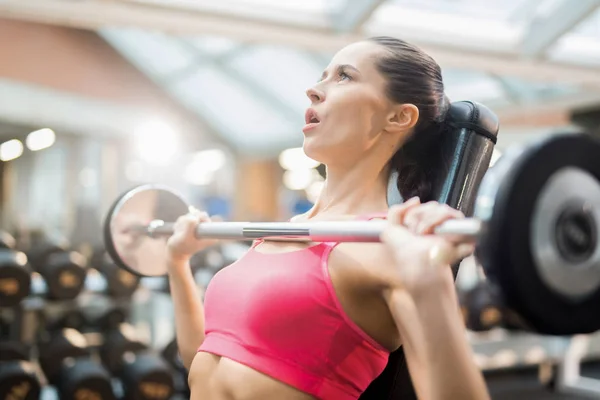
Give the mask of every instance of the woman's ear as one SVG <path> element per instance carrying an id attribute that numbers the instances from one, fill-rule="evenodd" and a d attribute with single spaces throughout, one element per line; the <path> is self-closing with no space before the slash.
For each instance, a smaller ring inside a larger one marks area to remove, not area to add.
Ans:
<path id="1" fill-rule="evenodd" d="M 403 104 L 394 106 L 390 114 L 389 113 L 386 130 L 393 133 L 400 132 L 405 132 L 410 130 L 417 124 L 419 116 L 419 110 L 414 104 Z"/>

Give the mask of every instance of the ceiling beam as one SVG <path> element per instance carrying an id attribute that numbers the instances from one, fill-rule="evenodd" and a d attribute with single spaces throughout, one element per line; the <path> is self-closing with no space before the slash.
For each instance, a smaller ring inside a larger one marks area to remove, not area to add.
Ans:
<path id="1" fill-rule="evenodd" d="M 335 51 L 352 42 L 365 38 L 361 35 L 353 33 L 337 34 L 328 29 L 308 26 L 287 25 L 230 15 L 161 7 L 131 2 L 90 0 L 81 2 L 69 2 L 58 0 L 5 0 L 0 3 L 0 16 L 42 23 L 47 23 L 86 29 L 114 28 L 123 27 L 153 30 L 179 35 L 214 35 L 228 37 L 243 43 L 264 43 L 290 46 L 318 52 Z M 434 57 L 443 68 L 456 68 L 480 71 L 498 75 L 507 75 L 535 81 L 548 81 L 566 83 L 600 89 L 600 75 L 597 68 L 530 59 L 522 59 L 516 54 L 489 53 L 421 40 L 416 44 Z M 370 35 L 384 34 L 407 38 L 410 33 L 400 27 L 390 28 L 380 32 L 370 31 Z"/>
<path id="2" fill-rule="evenodd" d="M 379 6 L 387 0 L 346 0 L 346 3 L 343 8 L 332 16 L 332 23 L 336 31 L 342 33 L 359 31 L 364 23 L 367 22 Z"/>
<path id="3" fill-rule="evenodd" d="M 532 20 L 527 31 L 522 40 L 521 46 L 521 52 L 528 57 L 540 57 L 561 37 L 570 31 L 582 21 L 593 13 L 600 5 L 600 0 L 562 0 L 562 2 L 551 14 L 541 17 L 537 17 Z"/>
<path id="4" fill-rule="evenodd" d="M 105 137 L 128 137 L 143 122 L 147 119 L 150 111 L 131 106 L 86 97 L 53 89 L 6 79 L 0 79 L 0 120 L 6 121 L 17 124 L 25 124 L 31 126 L 52 128 L 57 131 L 66 131 L 73 134 L 91 135 Z"/>
<path id="5" fill-rule="evenodd" d="M 503 106 L 492 107 L 494 111 L 499 117 L 503 124 L 511 124 L 513 120 L 541 113 L 562 113 L 568 110 L 578 109 L 590 107 L 594 107 L 600 105 L 600 93 L 595 91 L 584 91 L 580 93 L 560 96 L 550 99 L 536 99 L 535 101 L 521 102 L 520 104 Z"/>
<path id="6" fill-rule="evenodd" d="M 299 110 L 295 110 L 275 95 L 270 92 L 261 85 L 248 76 L 241 73 L 220 57 L 212 57 L 185 40 L 180 41 L 189 51 L 197 56 L 197 58 L 203 60 L 201 63 L 196 64 L 196 72 L 201 65 L 210 65 L 224 74 L 230 79 L 238 83 L 245 88 L 266 105 L 280 114 L 290 121 L 299 120 Z M 178 74 L 176 80 L 182 79 L 184 76 Z M 174 81 L 165 83 L 168 85 Z"/>

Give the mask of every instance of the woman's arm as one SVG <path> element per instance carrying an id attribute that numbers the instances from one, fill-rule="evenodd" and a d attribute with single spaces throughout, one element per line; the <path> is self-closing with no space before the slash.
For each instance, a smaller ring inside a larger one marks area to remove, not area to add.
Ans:
<path id="1" fill-rule="evenodd" d="M 473 245 L 469 243 L 452 242 L 432 234 L 435 227 L 452 218 L 465 218 L 461 213 L 446 206 L 432 202 L 421 205 L 417 198 L 402 205 L 391 209 L 388 218 L 390 225 L 381 237 L 392 257 L 388 285 L 383 294 L 401 336 L 410 374 L 419 398 L 425 400 L 490 399 L 483 376 L 475 363 L 459 308 L 450 266 L 473 252 Z"/>
<path id="2" fill-rule="evenodd" d="M 489 395 L 481 372 L 474 362 L 471 348 L 467 338 L 463 321 L 460 314 L 451 272 L 449 267 L 447 277 L 440 285 L 423 292 L 417 297 L 410 296 L 404 289 L 393 289 L 386 292 L 385 297 L 401 336 L 408 365 L 415 389 L 419 398 L 424 400 L 489 399 Z"/>
<path id="3" fill-rule="evenodd" d="M 200 294 L 190 267 L 190 258 L 196 253 L 215 243 L 217 240 L 197 239 L 195 235 L 196 228 L 199 223 L 211 221 L 206 213 L 193 210 L 190 214 L 180 217 L 174 225 L 174 233 L 167 241 L 168 253 L 168 271 L 170 290 L 175 312 L 175 323 L 177 344 L 184 366 L 189 369 L 198 349 L 202 343 L 205 335 L 204 310 Z"/>
<path id="4" fill-rule="evenodd" d="M 169 282 L 170 290 L 175 312 L 175 324 L 176 338 L 180 355 L 182 359 L 184 366 L 189 369 L 198 349 L 204 340 L 204 310 L 199 290 L 198 289 L 190 266 L 189 259 L 176 259 L 170 258 L 168 262 L 169 264 Z"/>

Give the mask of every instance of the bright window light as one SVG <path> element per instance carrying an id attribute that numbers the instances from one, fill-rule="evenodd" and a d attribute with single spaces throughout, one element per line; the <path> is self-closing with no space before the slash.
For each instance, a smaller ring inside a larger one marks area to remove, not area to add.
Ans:
<path id="1" fill-rule="evenodd" d="M 187 166 L 184 173 L 184 180 L 190 184 L 201 186 L 210 184 L 214 179 L 214 173 L 223 167 L 226 163 L 226 155 L 221 149 L 211 149 L 198 152 L 193 155 L 191 161 Z"/>
<path id="2" fill-rule="evenodd" d="M 280 153 L 279 160 L 281 167 L 289 171 L 296 170 L 316 168 L 320 163 L 307 157 L 302 148 L 291 148 L 287 149 Z"/>
<path id="3" fill-rule="evenodd" d="M 492 154 L 489 167 L 491 168 L 500 158 L 502 155 L 501 151 L 496 149 L 494 149 Z"/>
<path id="4" fill-rule="evenodd" d="M 23 146 L 22 142 L 16 139 L 13 139 L 8 141 L 1 144 L 0 147 L 0 161 L 9 161 L 17 158 L 21 156 L 23 152 Z"/>
<path id="5" fill-rule="evenodd" d="M 317 181 L 320 177 L 315 169 L 300 169 L 296 170 L 289 170 L 284 173 L 283 178 L 284 185 L 291 190 L 303 190 L 308 188 L 313 182 Z"/>
<path id="6" fill-rule="evenodd" d="M 80 171 L 79 176 L 79 180 L 82 187 L 87 188 L 91 188 L 96 186 L 97 184 L 97 173 L 94 169 L 90 168 L 84 168 Z"/>
<path id="7" fill-rule="evenodd" d="M 190 163 L 186 168 L 184 172 L 184 180 L 188 183 L 192 185 L 203 186 L 210 184 L 214 179 L 214 171 L 207 170 L 203 168 L 198 168 L 198 164 Z"/>
<path id="8" fill-rule="evenodd" d="M 142 163 L 138 161 L 132 161 L 127 163 L 124 170 L 126 178 L 130 181 L 135 182 L 140 182 L 144 180 L 144 167 Z"/>
<path id="9" fill-rule="evenodd" d="M 316 181 L 312 183 L 311 183 L 306 190 L 306 192 L 307 198 L 310 202 L 315 203 L 319 196 L 324 186 L 324 181 Z"/>
<path id="10" fill-rule="evenodd" d="M 211 149 L 198 152 L 193 155 L 192 164 L 194 164 L 196 169 L 203 169 L 209 171 L 216 171 L 220 169 L 225 165 L 226 161 L 226 155 L 222 150 L 218 149 Z"/>
<path id="11" fill-rule="evenodd" d="M 55 143 L 56 137 L 55 133 L 53 130 L 46 128 L 34 131 L 29 134 L 26 139 L 26 145 L 29 150 L 34 151 L 38 151 L 47 148 L 51 146 Z"/>
<path id="12" fill-rule="evenodd" d="M 148 121 L 137 128 L 134 134 L 136 151 L 141 159 L 150 163 L 160 165 L 164 165 L 171 161 L 179 149 L 179 141 L 177 135 L 173 129 L 165 123 L 161 121 Z"/>

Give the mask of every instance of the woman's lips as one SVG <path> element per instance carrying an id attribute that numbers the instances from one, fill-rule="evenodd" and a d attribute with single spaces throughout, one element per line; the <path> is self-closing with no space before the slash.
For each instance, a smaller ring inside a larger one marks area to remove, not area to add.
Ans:
<path id="1" fill-rule="evenodd" d="M 317 123 L 309 123 L 304 126 L 302 130 L 305 134 L 306 133 L 316 128 L 320 123 L 319 122 Z"/>
<path id="2" fill-rule="evenodd" d="M 318 115 L 314 109 L 310 108 L 309 107 L 306 111 L 305 116 L 305 124 L 306 124 L 302 130 L 305 133 L 311 130 L 316 128 L 320 123 L 320 119 Z"/>

